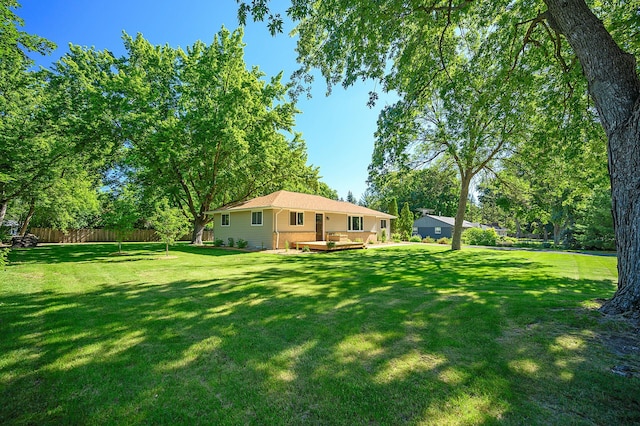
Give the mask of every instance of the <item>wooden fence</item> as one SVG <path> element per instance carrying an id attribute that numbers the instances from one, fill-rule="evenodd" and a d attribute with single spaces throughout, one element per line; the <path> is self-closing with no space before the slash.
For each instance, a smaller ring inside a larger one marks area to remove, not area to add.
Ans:
<path id="1" fill-rule="evenodd" d="M 31 228 L 30 232 L 38 237 L 40 243 L 73 243 L 96 242 L 112 242 L 116 241 L 116 232 L 104 229 L 82 229 L 62 231 L 50 228 Z M 123 241 L 132 242 L 151 242 L 160 241 L 159 237 L 154 230 L 135 230 Z M 203 234 L 203 241 L 213 241 L 213 231 L 205 230 Z M 191 235 L 190 233 L 179 239 L 182 241 L 191 241 Z"/>

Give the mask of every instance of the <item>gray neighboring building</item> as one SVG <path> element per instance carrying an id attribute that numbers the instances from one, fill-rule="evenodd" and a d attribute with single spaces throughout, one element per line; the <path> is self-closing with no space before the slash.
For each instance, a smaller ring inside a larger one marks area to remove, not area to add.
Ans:
<path id="1" fill-rule="evenodd" d="M 417 234 L 421 236 L 421 238 L 430 237 L 436 239 L 443 238 L 441 237 L 451 238 L 455 222 L 455 218 L 451 217 L 446 217 L 427 214 L 422 217 L 414 221 L 413 230 L 413 235 Z M 478 225 L 465 220 L 463 223 L 463 230 L 474 227 L 481 227 Z"/>
<path id="2" fill-rule="evenodd" d="M 1 226 L 7 228 L 10 235 L 11 236 L 15 236 L 17 235 L 20 228 L 20 225 L 17 221 L 13 220 L 5 220 Z"/>

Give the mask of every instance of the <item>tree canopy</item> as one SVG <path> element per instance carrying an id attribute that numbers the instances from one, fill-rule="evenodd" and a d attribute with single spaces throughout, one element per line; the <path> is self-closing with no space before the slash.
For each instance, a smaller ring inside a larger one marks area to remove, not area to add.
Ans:
<path id="1" fill-rule="evenodd" d="M 243 58 L 242 30 L 231 32 L 223 28 L 209 46 L 200 41 L 184 50 L 167 46 L 153 46 L 139 34 L 135 39 L 125 34 L 124 39 L 127 55 L 115 63 L 118 70 L 118 83 L 128 104 L 122 109 L 122 130 L 130 144 L 127 158 L 135 173 L 135 177 L 143 186 L 161 190 L 190 217 L 194 226 L 192 241 L 201 244 L 203 227 L 212 220 L 207 211 L 280 189 L 287 186 L 317 185 L 317 169 L 307 165 L 306 148 L 301 136 L 293 132 L 296 109 L 286 98 L 287 85 L 281 82 L 281 74 L 264 81 L 265 75 L 256 66 L 248 68 Z"/>
<path id="2" fill-rule="evenodd" d="M 494 65 L 506 71 L 503 82 L 510 81 L 511 71 L 520 71 L 534 78 L 520 80 L 520 90 L 535 87 L 548 104 L 562 103 L 575 92 L 575 82 L 587 80 L 590 94 L 608 139 L 608 162 L 610 172 L 619 274 L 618 292 L 603 309 L 610 313 L 632 312 L 640 316 L 640 266 L 636 260 L 640 255 L 640 194 L 636 190 L 640 185 L 640 102 L 640 83 L 636 58 L 640 44 L 637 39 L 640 22 L 637 18 L 637 7 L 628 2 L 598 2 L 591 6 L 583 0 L 506 1 L 471 0 L 422 2 L 393 0 L 368 1 L 322 0 L 313 2 L 293 1 L 285 13 L 298 24 L 293 32 L 299 35 L 297 50 L 301 68 L 297 76 L 309 78 L 311 69 L 319 69 L 330 90 L 336 83 L 349 86 L 359 79 L 372 78 L 382 83 L 383 90 L 396 90 L 405 101 L 430 99 L 451 70 L 455 70 L 460 51 L 458 42 L 465 32 L 461 30 L 468 21 L 483 29 L 493 41 Z M 266 20 L 273 34 L 283 30 L 283 19 L 279 11 L 270 10 L 270 0 L 239 1 L 239 21 L 244 22 L 250 14 L 256 20 Z M 556 92 L 557 85 L 534 76 L 553 68 L 559 70 L 556 81 L 564 83 L 565 91 Z M 375 101 L 377 95 L 372 92 L 370 101 Z M 596 14 L 607 18 L 603 23 Z"/>

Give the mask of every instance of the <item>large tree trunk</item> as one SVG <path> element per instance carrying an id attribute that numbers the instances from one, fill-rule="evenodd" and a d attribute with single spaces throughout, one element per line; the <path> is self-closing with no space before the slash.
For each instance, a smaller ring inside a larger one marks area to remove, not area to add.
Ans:
<path id="1" fill-rule="evenodd" d="M 629 120 L 627 126 L 614 134 L 609 139 L 609 163 L 612 191 L 612 209 L 618 258 L 618 288 L 613 298 L 603 306 L 603 312 L 615 314 L 624 313 L 631 313 L 636 316 L 640 316 L 640 141 L 639 123 L 640 119 L 640 108 L 636 107 L 633 119 Z"/>
<path id="2" fill-rule="evenodd" d="M 612 194 L 612 210 L 618 255 L 618 288 L 613 298 L 602 307 L 603 312 L 615 314 L 627 313 L 640 316 L 640 127 L 640 80 L 637 75 L 635 58 L 620 49 L 602 23 L 591 11 L 584 0 L 544 0 L 548 7 L 550 25 L 565 36 L 577 55 L 589 84 L 589 89 L 599 113 L 600 119 L 608 139 L 608 155 Z"/>
<path id="3" fill-rule="evenodd" d="M 24 236 L 26 235 L 30 222 L 35 212 L 35 200 L 36 199 L 32 198 L 29 205 L 29 210 L 26 217 L 22 224 L 21 228 L 19 232 L 19 235 Z"/>
<path id="4" fill-rule="evenodd" d="M 191 244 L 198 245 L 203 245 L 203 237 L 204 229 L 208 221 L 204 218 L 198 215 L 194 220 L 193 224 L 195 225 L 193 230 Z"/>
<path id="5" fill-rule="evenodd" d="M 9 202 L 8 200 L 4 200 L 0 202 L 0 226 L 2 226 L 4 219 L 5 218 Z"/>
<path id="6" fill-rule="evenodd" d="M 561 228 L 561 224 L 559 223 L 553 223 L 553 233 L 554 243 L 555 245 L 559 245 L 560 243 Z"/>
<path id="7" fill-rule="evenodd" d="M 458 208 L 455 219 L 455 224 L 453 230 L 451 250 L 461 250 L 461 237 L 463 229 L 463 225 L 469 191 L 471 177 L 469 173 L 461 176 L 461 188 Z"/>

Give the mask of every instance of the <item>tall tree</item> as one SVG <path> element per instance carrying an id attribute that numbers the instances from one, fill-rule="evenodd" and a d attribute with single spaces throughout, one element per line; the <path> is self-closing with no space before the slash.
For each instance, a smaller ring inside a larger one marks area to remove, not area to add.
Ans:
<path id="1" fill-rule="evenodd" d="M 306 75 L 311 68 L 318 68 L 330 87 L 340 82 L 347 87 L 360 78 L 372 78 L 382 81 L 384 90 L 394 90 L 400 81 L 408 81 L 413 96 L 427 92 L 435 75 L 445 72 L 451 67 L 450 55 L 455 52 L 446 43 L 446 38 L 463 19 L 472 19 L 499 35 L 503 41 L 496 51 L 496 59 L 510 57 L 514 64 L 524 71 L 534 71 L 558 64 L 564 70 L 574 70 L 572 57 L 577 58 L 586 80 L 608 140 L 608 159 L 611 182 L 619 277 L 617 294 L 603 306 L 603 312 L 640 314 L 640 210 L 640 167 L 640 81 L 635 57 L 639 50 L 637 10 L 633 2 L 599 2 L 592 10 L 585 0 L 547 0 L 534 2 L 500 0 L 412 2 L 391 0 L 371 1 L 322 0 L 317 2 L 293 1 L 286 13 L 297 23 L 299 61 L 303 64 L 299 75 Z M 256 21 L 266 19 L 273 35 L 283 29 L 282 15 L 269 9 L 269 0 L 241 1 L 238 15 L 242 23 L 250 13 Z M 576 78 L 577 73 L 569 73 L 566 80 L 569 91 Z M 535 59 L 535 66 L 522 67 L 521 58 Z M 531 83 L 544 90 L 544 79 Z M 607 27 L 595 14 L 594 10 L 606 18 Z M 549 101 L 558 101 L 551 94 Z"/>
<path id="2" fill-rule="evenodd" d="M 31 51 L 47 55 L 55 46 L 52 42 L 40 37 L 26 33 L 20 29 L 25 23 L 13 11 L 20 6 L 17 1 L 8 0 L 0 3 L 0 226 L 3 221 L 10 201 L 16 198 L 36 184 L 48 169 L 41 164 L 50 162 L 52 151 L 51 140 L 47 138 L 45 129 L 48 124 L 42 113 L 45 81 L 44 73 L 31 70 L 33 62 L 28 56 Z"/>
<path id="3" fill-rule="evenodd" d="M 209 46 L 199 41 L 185 51 L 167 46 L 153 46 L 139 34 L 136 38 L 123 36 L 128 55 L 118 64 L 130 109 L 126 115 L 123 127 L 132 145 L 130 160 L 143 184 L 163 189 L 193 222 L 192 243 L 201 244 L 204 227 L 213 220 L 208 211 L 282 188 L 293 182 L 317 182 L 317 170 L 306 165 L 306 147 L 298 133 L 287 139 L 284 132 L 292 133 L 296 108 L 285 96 L 288 87 L 281 83 L 281 75 L 273 77 L 267 82 L 263 80 L 264 75 L 256 66 L 248 70 L 243 58 L 244 48 L 241 29 L 231 32 L 223 28 Z"/>
<path id="4" fill-rule="evenodd" d="M 459 28 L 461 37 L 448 40 L 460 53 L 453 59 L 457 65 L 451 68 L 441 82 L 440 89 L 435 90 L 431 98 L 405 98 L 394 105 L 383 110 L 378 121 L 378 128 L 371 168 L 386 168 L 388 163 L 400 170 L 428 164 L 442 157 L 451 162 L 457 170 L 460 184 L 459 197 L 452 238 L 452 250 L 461 249 L 462 226 L 465 216 L 471 181 L 476 175 L 490 166 L 506 152 L 519 145 L 528 133 L 528 122 L 520 118 L 536 112 L 528 96 L 512 87 L 514 79 L 507 78 L 509 70 L 496 65 L 494 55 L 495 41 L 491 32 L 485 32 L 472 26 Z"/>
<path id="5" fill-rule="evenodd" d="M 391 234 L 393 234 L 397 232 L 397 224 L 399 215 L 398 212 L 398 206 L 397 199 L 394 197 L 389 201 L 388 212 L 391 215 L 396 216 L 396 219 L 391 219 L 390 222 L 390 230 Z"/>
<path id="6" fill-rule="evenodd" d="M 347 198 L 346 196 L 346 201 L 353 204 L 356 204 L 357 200 L 356 200 L 354 195 L 353 195 L 352 191 L 348 191 Z"/>
<path id="7" fill-rule="evenodd" d="M 72 47 L 70 52 L 54 65 L 52 70 L 32 71 L 33 61 L 28 58 L 28 52 L 49 53 L 56 45 L 39 37 L 27 34 L 18 29 L 24 23 L 10 10 L 18 5 L 13 1 L 5 1 L 0 7 L 3 19 L 0 23 L 0 223 L 1 224 L 10 201 L 20 199 L 29 205 L 29 217 L 36 213 L 38 207 L 46 203 L 47 194 L 60 189 L 58 180 L 77 172 L 79 168 L 92 174 L 102 166 L 116 144 L 118 133 L 111 106 L 112 100 L 104 96 L 106 86 L 113 74 L 113 57 L 107 52 L 83 52 L 79 49 Z M 28 220 L 24 220 L 24 227 L 28 226 Z M 118 96 L 119 103 L 124 101 Z"/>
<path id="8" fill-rule="evenodd" d="M 49 227 L 62 230 L 83 228 L 96 225 L 100 214 L 99 188 L 101 183 L 97 176 L 92 176 L 85 170 L 73 170 L 61 176 L 57 176 L 48 184 L 35 189 L 33 193 L 18 199 L 11 206 L 11 217 L 19 216 L 22 230 L 26 231 L 29 226 L 42 227 Z"/>
<path id="9" fill-rule="evenodd" d="M 608 186 L 601 186 L 594 189 L 586 203 L 584 211 L 579 215 L 579 219 L 576 224 L 576 239 L 582 248 L 588 249 L 607 250 L 611 250 L 615 249 L 615 241 L 613 223 L 611 213 L 611 195 Z"/>
<path id="10" fill-rule="evenodd" d="M 416 211 L 420 209 L 429 209 L 439 215 L 446 216 L 454 216 L 456 211 L 459 197 L 459 184 L 455 171 L 441 163 L 431 167 L 403 172 L 398 172 L 385 170 L 379 171 L 375 168 L 369 167 L 368 189 L 366 194 L 368 205 L 372 208 L 379 210 L 385 209 L 391 197 L 396 197 L 400 203 L 408 202 L 411 210 Z"/>
<path id="11" fill-rule="evenodd" d="M 313 190 L 314 195 L 319 195 L 329 199 L 336 200 L 338 199 L 338 195 L 337 191 L 328 186 L 326 183 L 319 181 L 317 187 Z"/>
<path id="12" fill-rule="evenodd" d="M 521 204 L 519 212 L 525 211 L 531 221 L 531 214 L 537 215 L 536 219 L 545 225 L 550 222 L 553 230 L 554 243 L 559 244 L 563 238 L 565 244 L 571 243 L 571 233 L 577 216 L 592 192 L 592 188 L 606 186 L 608 179 L 606 167 L 606 144 L 604 135 L 595 115 L 588 114 L 595 111 L 590 107 L 585 88 L 582 96 L 574 96 L 571 101 L 571 105 L 552 105 L 544 110 L 550 114 L 537 122 L 530 138 L 504 163 L 500 175 L 500 190 L 506 190 L 512 200 Z M 516 190 L 508 188 L 518 182 Z"/>
<path id="13" fill-rule="evenodd" d="M 400 217 L 398 220 L 398 231 L 401 236 L 401 240 L 408 241 L 411 236 L 413 227 L 414 217 L 411 211 L 407 202 L 405 202 L 402 209 L 400 213 Z"/>

